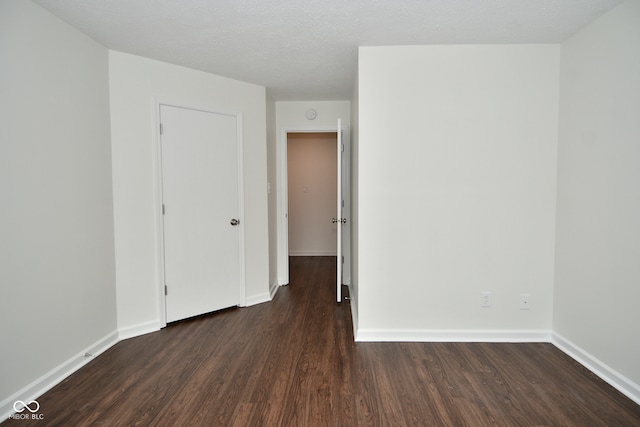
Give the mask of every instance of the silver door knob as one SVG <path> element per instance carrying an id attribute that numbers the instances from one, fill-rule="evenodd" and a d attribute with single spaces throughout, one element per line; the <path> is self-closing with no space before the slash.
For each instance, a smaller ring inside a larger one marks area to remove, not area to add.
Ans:
<path id="1" fill-rule="evenodd" d="M 235 219 L 231 219 L 230 224 L 233 226 L 237 226 L 240 222 L 239 220 L 234 218 Z"/>
<path id="2" fill-rule="evenodd" d="M 346 223 L 347 221 L 347 219 L 345 218 L 338 219 L 336 218 L 332 218 L 332 223 L 334 223 L 334 224 L 339 222 L 342 223 Z"/>

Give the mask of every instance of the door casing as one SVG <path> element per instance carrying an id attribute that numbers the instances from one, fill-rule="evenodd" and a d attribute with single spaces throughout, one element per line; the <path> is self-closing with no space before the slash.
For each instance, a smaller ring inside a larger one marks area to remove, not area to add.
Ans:
<path id="1" fill-rule="evenodd" d="M 288 180 L 287 167 L 288 163 L 287 144 L 289 133 L 332 133 L 337 131 L 336 126 L 312 126 L 308 127 L 289 127 L 281 130 L 277 151 L 278 189 L 277 198 L 277 211 L 278 215 L 277 224 L 277 254 L 278 286 L 289 285 L 288 224 Z M 342 142 L 345 147 L 342 158 L 342 194 L 345 204 L 343 211 L 344 217 L 348 219 L 343 230 L 343 253 L 345 260 L 343 267 L 343 281 L 344 285 L 350 285 L 351 268 L 350 233 L 351 226 L 350 219 L 350 188 L 351 184 L 350 173 L 350 143 L 348 126 L 342 123 Z M 326 219 L 330 221 L 331 217 Z"/>

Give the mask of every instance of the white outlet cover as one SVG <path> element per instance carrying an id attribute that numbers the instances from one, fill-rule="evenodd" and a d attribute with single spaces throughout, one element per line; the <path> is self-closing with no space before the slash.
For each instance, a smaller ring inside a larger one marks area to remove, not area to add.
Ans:
<path id="1" fill-rule="evenodd" d="M 482 291 L 481 294 L 481 307 L 485 307 L 486 308 L 491 307 L 491 292 L 489 291 Z"/>

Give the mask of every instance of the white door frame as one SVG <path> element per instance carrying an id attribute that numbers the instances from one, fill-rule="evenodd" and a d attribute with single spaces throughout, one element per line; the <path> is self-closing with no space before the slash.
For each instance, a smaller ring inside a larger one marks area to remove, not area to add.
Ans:
<path id="1" fill-rule="evenodd" d="M 287 148 L 289 133 L 333 133 L 338 131 L 335 125 L 326 126 L 290 127 L 281 130 L 277 151 L 278 190 L 277 195 L 277 260 L 278 282 L 280 286 L 289 285 L 289 265 L 288 232 L 288 160 Z M 343 212 L 344 216 L 347 220 L 343 234 L 343 253 L 345 260 L 343 271 L 343 283 L 350 286 L 351 263 L 350 222 L 350 201 L 351 193 L 350 188 L 351 184 L 350 177 L 350 143 L 348 126 L 342 123 L 342 142 L 346 148 L 343 154 L 342 169 L 343 177 L 342 186 L 345 205 Z M 327 218 L 328 222 L 332 218 Z"/>
<path id="2" fill-rule="evenodd" d="M 153 97 L 152 102 L 155 115 L 154 128 L 155 142 L 154 146 L 155 154 L 153 162 L 153 167 L 156 180 L 155 203 L 156 207 L 155 224 L 157 276 L 157 301 L 158 317 L 161 329 L 166 327 L 166 308 L 164 254 L 164 235 L 162 205 L 163 201 L 162 188 L 162 157 L 160 123 L 160 106 L 167 106 L 217 114 L 232 116 L 236 118 L 236 138 L 238 169 L 238 190 L 239 266 L 240 270 L 239 301 L 241 306 L 246 306 L 245 243 L 244 187 L 243 158 L 243 120 L 242 113 L 227 110 L 211 105 L 198 105 Z"/>

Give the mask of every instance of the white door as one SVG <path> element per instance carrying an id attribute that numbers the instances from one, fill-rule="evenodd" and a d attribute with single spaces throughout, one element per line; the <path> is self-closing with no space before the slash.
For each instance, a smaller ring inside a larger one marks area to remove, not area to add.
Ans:
<path id="1" fill-rule="evenodd" d="M 160 109 L 163 222 L 166 321 L 170 322 L 240 304 L 240 280 L 238 175 L 237 118 L 233 116 L 162 105 Z"/>
<path id="2" fill-rule="evenodd" d="M 338 119 L 337 126 L 337 213 L 336 217 L 332 219 L 332 223 L 337 223 L 337 266 L 336 289 L 336 294 L 337 302 L 341 302 L 342 298 L 341 292 L 343 269 L 343 253 L 342 234 L 343 224 L 347 221 L 343 216 L 342 178 L 342 165 L 343 149 L 341 119 Z"/>

